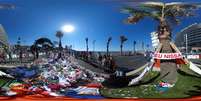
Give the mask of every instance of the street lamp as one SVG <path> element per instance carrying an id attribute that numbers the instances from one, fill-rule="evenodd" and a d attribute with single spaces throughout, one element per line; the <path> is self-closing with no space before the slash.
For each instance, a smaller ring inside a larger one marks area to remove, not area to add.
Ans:
<path id="1" fill-rule="evenodd" d="M 137 53 L 136 52 L 136 48 L 135 47 L 137 42 L 135 41 L 133 41 L 133 54 Z"/>
<path id="2" fill-rule="evenodd" d="M 95 52 L 95 44 L 96 40 L 93 40 L 92 45 L 93 43 L 93 52 Z"/>
<path id="3" fill-rule="evenodd" d="M 88 61 L 88 53 L 89 48 L 88 47 L 88 38 L 89 37 L 85 38 L 86 44 L 86 53 L 87 51 L 86 55 L 87 57 L 86 57 Z"/>
<path id="4" fill-rule="evenodd" d="M 188 37 L 186 32 L 185 37 L 186 49 L 186 57 L 187 59 L 188 49 Z"/>

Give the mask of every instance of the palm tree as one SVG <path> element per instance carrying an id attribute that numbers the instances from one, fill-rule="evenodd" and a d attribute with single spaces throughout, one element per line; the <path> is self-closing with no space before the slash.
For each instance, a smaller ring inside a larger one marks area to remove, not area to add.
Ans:
<path id="1" fill-rule="evenodd" d="M 57 31 L 56 33 L 56 37 L 59 38 L 59 53 L 58 58 L 61 58 L 61 54 L 62 48 L 61 38 L 62 38 L 64 34 L 63 35 L 62 31 Z"/>
<path id="2" fill-rule="evenodd" d="M 109 37 L 107 41 L 107 56 L 109 56 L 109 46 L 112 39 L 112 37 Z"/>
<path id="3" fill-rule="evenodd" d="M 54 45 L 53 44 L 50 39 L 46 38 L 40 38 L 36 40 L 35 40 L 34 44 L 30 47 L 30 49 L 34 56 L 35 59 L 35 57 L 38 58 L 39 56 L 39 50 L 44 50 L 46 53 L 47 56 L 47 52 L 51 49 L 52 49 Z M 42 47 L 39 46 L 40 44 L 41 46 Z"/>
<path id="4" fill-rule="evenodd" d="M 135 41 L 133 41 L 133 52 L 135 55 L 136 50 L 136 46 L 135 48 L 137 42 Z"/>
<path id="5" fill-rule="evenodd" d="M 50 44 L 48 45 L 53 46 L 53 44 L 51 40 L 47 38 L 41 37 L 43 38 L 40 38 L 36 40 L 35 41 L 36 46 L 37 45 L 42 44 L 40 45 Z"/>
<path id="6" fill-rule="evenodd" d="M 127 39 L 126 37 L 122 35 L 121 37 L 120 35 L 120 40 L 121 44 L 120 45 L 120 50 L 122 56 L 123 48 L 123 43 L 128 40 Z"/>
<path id="7" fill-rule="evenodd" d="M 199 7 L 197 4 L 189 4 L 177 2 L 168 3 L 156 2 L 143 2 L 136 6 L 133 6 L 125 7 L 122 11 L 131 15 L 126 20 L 127 23 L 136 23 L 142 19 L 147 16 L 150 17 L 159 22 L 158 31 L 159 35 L 159 39 L 161 43 L 165 43 L 166 41 L 170 41 L 171 39 L 171 32 L 170 28 L 169 23 L 174 23 L 178 24 L 180 22 L 179 17 L 192 16 L 194 15 L 193 10 Z M 169 47 L 163 47 L 167 49 Z"/>
<path id="8" fill-rule="evenodd" d="M 200 5 L 198 4 L 193 4 L 177 2 L 168 3 L 156 2 L 142 2 L 136 5 L 125 7 L 122 11 L 130 15 L 126 20 L 127 23 L 136 23 L 142 19 L 146 17 L 150 17 L 159 22 L 158 29 L 157 28 L 158 36 L 159 40 L 162 47 L 159 52 L 166 53 L 173 53 L 174 51 L 171 46 L 170 44 L 171 40 L 171 33 L 170 24 L 179 24 L 180 20 L 180 18 L 184 17 L 193 16 L 194 14 L 194 10 L 200 7 Z M 161 74 L 163 75 L 168 72 L 169 72 L 168 76 L 164 77 L 164 80 L 166 80 L 170 83 L 175 83 L 176 81 L 176 63 L 174 62 L 163 62 L 160 64 Z M 169 79 L 171 78 L 172 80 Z"/>

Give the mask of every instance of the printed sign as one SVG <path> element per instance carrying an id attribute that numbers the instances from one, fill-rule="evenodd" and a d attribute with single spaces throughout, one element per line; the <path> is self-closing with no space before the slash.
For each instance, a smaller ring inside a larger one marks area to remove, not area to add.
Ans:
<path id="1" fill-rule="evenodd" d="M 182 54 L 178 53 L 154 53 L 154 59 L 178 59 L 182 58 Z"/>
<path id="2" fill-rule="evenodd" d="M 187 55 L 187 58 L 190 59 L 199 59 L 199 55 Z"/>

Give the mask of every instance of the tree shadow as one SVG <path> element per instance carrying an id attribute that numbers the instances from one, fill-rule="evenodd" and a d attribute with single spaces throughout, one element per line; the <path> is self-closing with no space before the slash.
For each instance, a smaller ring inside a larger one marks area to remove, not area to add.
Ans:
<path id="1" fill-rule="evenodd" d="M 134 78 L 135 78 L 139 75 L 134 75 L 136 76 L 129 76 L 119 77 L 111 76 L 110 78 L 106 80 L 102 83 L 103 85 L 104 86 L 110 88 L 119 88 L 128 87 L 129 82 Z M 142 85 L 149 84 L 155 81 L 160 75 L 160 73 L 158 74 L 157 75 L 153 77 L 148 80 L 144 81 L 139 81 L 139 83 L 137 83 L 131 86 L 131 87 L 136 86 Z"/>
<path id="2" fill-rule="evenodd" d="M 178 68 L 177 72 L 182 75 L 184 76 L 188 76 L 197 78 L 201 78 L 199 77 L 198 76 L 187 73 L 179 69 Z"/>
<path id="3" fill-rule="evenodd" d="M 135 86 L 144 85 L 152 83 L 157 80 L 160 75 L 160 73 L 157 74 L 157 75 L 153 77 L 146 81 L 141 81 L 135 85 L 132 86 Z"/>
<path id="4" fill-rule="evenodd" d="M 190 90 L 184 94 L 187 94 L 185 95 L 196 96 L 200 96 L 201 94 L 201 86 L 197 86 L 197 85 L 192 87 L 197 88 L 194 90 Z"/>
<path id="5" fill-rule="evenodd" d="M 109 76 L 111 77 L 107 79 L 102 83 L 104 87 L 113 88 L 120 88 L 127 87 L 129 82 L 134 78 L 137 76 L 131 76 L 127 77 L 129 76 L 118 77 L 114 76 Z"/>
<path id="6" fill-rule="evenodd" d="M 132 76 L 126 77 L 127 76 L 122 77 L 118 77 L 112 76 L 108 79 L 106 79 L 103 83 L 102 82 L 103 86 L 110 88 L 119 88 L 128 87 L 129 82 L 134 78 L 135 78 L 139 75 L 134 75 L 136 76 Z M 157 75 L 147 80 L 138 81 L 140 82 L 133 85 L 132 86 L 146 85 L 147 84 L 154 83 L 156 81 L 161 79 L 167 75 L 168 75 L 168 73 L 165 75 L 161 77 L 159 76 L 161 76 L 159 72 Z M 198 76 L 192 75 L 180 70 L 177 71 L 177 72 L 182 75 L 185 76 L 187 76 L 199 78 Z"/>

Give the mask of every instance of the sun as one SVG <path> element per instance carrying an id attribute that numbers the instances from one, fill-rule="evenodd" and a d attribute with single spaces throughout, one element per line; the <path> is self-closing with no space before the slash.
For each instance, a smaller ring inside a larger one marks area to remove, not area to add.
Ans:
<path id="1" fill-rule="evenodd" d="M 62 26 L 61 30 L 65 33 L 69 33 L 74 31 L 74 29 L 75 29 L 73 25 L 65 25 L 63 26 Z"/>

